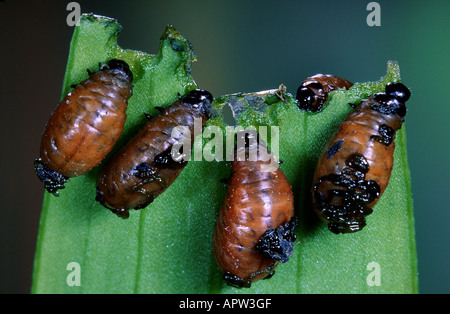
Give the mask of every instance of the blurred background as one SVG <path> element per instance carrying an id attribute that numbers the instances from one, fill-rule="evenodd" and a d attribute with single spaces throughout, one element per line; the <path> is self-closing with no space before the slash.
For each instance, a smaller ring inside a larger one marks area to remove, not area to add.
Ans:
<path id="1" fill-rule="evenodd" d="M 242 91 L 247 92 L 276 88 L 282 82 L 293 95 L 303 79 L 317 73 L 332 73 L 354 82 L 372 81 L 384 76 L 387 60 L 397 60 L 400 65 L 402 80 L 412 91 L 412 97 L 408 103 L 407 128 L 409 161 L 412 177 L 419 273 L 419 288 L 421 293 L 450 293 L 449 201 L 450 105 L 448 92 L 450 67 L 450 1 L 436 1 L 380 0 L 381 26 L 369 27 L 366 21 L 368 0 L 342 1 L 321 0 L 307 1 L 266 0 L 188 1 L 80 1 L 81 11 L 117 18 L 124 28 L 119 40 L 120 46 L 154 54 L 158 52 L 159 38 L 167 24 L 172 24 L 193 44 L 198 61 L 193 66 L 193 76 L 199 86 L 212 92 L 215 96 Z M 66 23 L 68 1 L 44 1 L 0 0 L 0 214 L 0 293 L 30 293 L 33 262 L 43 193 L 43 187 L 34 174 L 32 162 L 38 155 L 41 134 L 50 114 L 59 102 L 73 28 Z"/>

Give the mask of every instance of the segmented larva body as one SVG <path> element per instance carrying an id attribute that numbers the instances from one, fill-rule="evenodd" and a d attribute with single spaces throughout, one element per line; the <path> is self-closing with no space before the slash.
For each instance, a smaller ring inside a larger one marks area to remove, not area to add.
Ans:
<path id="1" fill-rule="evenodd" d="M 321 111 L 328 97 L 328 93 L 332 91 L 336 90 L 340 88 L 344 88 L 348 89 L 354 84 L 339 77 L 332 75 L 317 74 L 313 76 L 306 79 L 299 87 L 297 91 L 296 98 L 298 101 L 298 107 L 303 110 L 308 111 L 316 112 Z"/>
<path id="2" fill-rule="evenodd" d="M 210 108 L 213 98 L 209 92 L 202 90 L 194 90 L 165 109 L 161 109 L 161 114 L 150 119 L 130 142 L 113 156 L 105 165 L 101 172 L 97 182 L 97 200 L 120 217 L 125 218 L 129 217 L 129 209 L 140 209 L 145 207 L 173 183 L 187 163 L 183 160 L 174 161 L 171 154 L 173 145 L 182 141 L 183 137 L 177 138 L 172 138 L 172 130 L 176 127 L 182 126 L 189 129 L 192 145 L 194 141 L 194 119 L 201 119 L 203 127 L 210 116 Z"/>
<path id="3" fill-rule="evenodd" d="M 42 137 L 40 149 L 40 158 L 35 161 L 35 170 L 40 180 L 45 183 L 45 188 L 54 195 L 58 195 L 58 189 L 64 188 L 64 183 L 68 182 L 68 178 L 84 174 L 99 164 L 112 149 L 122 132 L 126 118 L 126 112 L 128 101 L 132 94 L 132 84 L 133 76 L 127 63 L 121 60 L 112 59 L 98 71 L 90 74 L 88 79 L 82 82 L 64 98 L 53 113 L 48 122 Z"/>
<path id="4" fill-rule="evenodd" d="M 239 287 L 250 287 L 251 283 L 260 279 L 268 278 L 273 274 L 278 262 L 286 262 L 293 252 L 293 243 L 295 239 L 294 229 L 296 224 L 293 218 L 294 214 L 293 197 L 291 186 L 282 170 L 278 168 L 274 171 L 262 171 L 261 166 L 270 162 L 261 160 L 253 161 L 239 161 L 235 159 L 231 166 L 231 175 L 228 181 L 228 187 L 225 201 L 218 215 L 214 237 L 214 253 L 218 265 L 224 274 L 224 279 L 231 285 Z"/>
<path id="5" fill-rule="evenodd" d="M 387 187 L 393 166 L 394 140 L 396 132 L 401 128 L 406 112 L 405 102 L 410 98 L 410 91 L 401 83 L 387 84 L 385 93 L 376 94 L 362 101 L 340 126 L 338 131 L 326 147 L 318 163 L 314 177 L 313 197 L 315 210 L 319 217 L 328 224 L 329 229 L 335 233 L 347 233 L 359 231 L 366 225 L 365 217 L 373 212 L 373 207 L 378 201 Z"/>

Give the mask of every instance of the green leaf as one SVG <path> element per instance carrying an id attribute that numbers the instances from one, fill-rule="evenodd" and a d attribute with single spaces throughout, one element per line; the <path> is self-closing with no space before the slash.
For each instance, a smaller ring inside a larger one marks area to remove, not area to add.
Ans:
<path id="1" fill-rule="evenodd" d="M 316 217 L 312 209 L 310 198 L 313 172 L 322 149 L 347 114 L 352 110 L 348 103 L 357 103 L 369 95 L 383 91 L 386 83 L 401 80 L 397 62 L 389 62 L 387 75 L 376 82 L 358 83 L 348 90 L 339 90 L 331 93 L 325 108 L 321 113 L 299 112 L 293 96 L 285 92 L 284 86 L 274 90 L 255 93 L 242 93 L 217 97 L 213 104 L 215 116 L 208 122 L 208 126 L 219 126 L 224 133 L 228 122 L 243 126 L 280 126 L 279 157 L 285 162 L 280 166 L 293 186 L 296 214 L 301 218 L 297 233 L 299 241 L 289 262 L 278 266 L 272 279 L 254 283 L 250 289 L 237 289 L 226 285 L 214 259 L 212 248 L 213 234 L 217 213 L 224 199 L 226 187 L 220 180 L 229 176 L 229 161 L 190 161 L 175 182 L 147 208 L 136 211 L 132 210 L 128 220 L 119 219 L 95 201 L 95 182 L 101 165 L 84 176 L 73 178 L 58 198 L 45 192 L 35 260 L 32 292 L 38 293 L 417 293 L 417 266 L 410 178 L 407 158 L 405 125 L 397 134 L 394 167 L 389 185 L 363 230 L 353 234 L 333 234 Z M 183 94 L 197 86 L 189 73 L 194 58 L 190 44 L 170 26 L 161 37 L 161 48 L 157 56 L 119 48 L 117 38 L 121 28 L 115 20 L 92 15 L 83 15 L 80 26 L 75 29 L 63 89 L 63 96 L 69 91 L 69 86 L 87 77 L 86 68 L 98 70 L 98 63 L 113 58 L 122 58 L 130 64 L 135 77 L 133 94 L 127 111 L 128 117 L 124 133 L 116 147 L 120 147 L 144 123 L 142 112 L 155 113 L 154 106 L 167 106 L 175 100 L 178 92 Z M 66 281 L 72 270 L 66 266 L 73 261 L 80 265 L 81 286 L 69 286 Z M 210 138 L 197 137 L 194 149 L 207 151 L 212 147 Z M 370 285 L 373 275 L 379 275 L 381 285 Z M 236 121 L 222 114 L 234 110 Z"/>

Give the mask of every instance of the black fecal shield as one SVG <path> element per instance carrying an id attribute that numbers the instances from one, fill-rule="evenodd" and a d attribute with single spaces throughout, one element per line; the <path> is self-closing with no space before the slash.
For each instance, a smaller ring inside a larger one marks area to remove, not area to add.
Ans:
<path id="1" fill-rule="evenodd" d="M 255 247 L 262 255 L 269 257 L 276 261 L 284 263 L 288 261 L 290 256 L 292 256 L 293 252 L 294 241 L 296 240 L 296 236 L 294 232 L 295 228 L 298 223 L 298 219 L 295 217 L 285 224 L 275 229 L 268 229 L 260 238 L 258 242 Z"/>
<path id="2" fill-rule="evenodd" d="M 59 196 L 58 190 L 64 188 L 65 183 L 69 182 L 69 178 L 49 168 L 43 164 L 40 158 L 34 161 L 34 166 L 36 175 L 37 175 L 41 182 L 43 182 L 45 187 L 49 193 L 51 193 L 55 196 Z"/>
<path id="3" fill-rule="evenodd" d="M 223 276 L 224 279 L 227 283 L 229 285 L 236 288 L 250 288 L 251 286 L 251 282 L 247 280 L 243 280 L 243 279 L 228 272 L 225 272 Z"/>
<path id="4" fill-rule="evenodd" d="M 369 165 L 365 157 L 359 154 L 353 154 L 346 159 L 346 166 L 342 169 L 342 173 L 338 175 L 334 174 L 325 175 L 318 179 L 313 189 L 316 202 L 315 209 L 321 215 L 329 222 L 328 228 L 335 233 L 350 233 L 360 231 L 366 224 L 365 217 L 374 211 L 368 205 L 380 196 L 380 187 L 374 180 L 365 180 L 365 176 L 369 169 Z M 336 187 L 327 190 L 327 197 L 320 191 L 320 187 L 324 182 L 328 182 Z"/>

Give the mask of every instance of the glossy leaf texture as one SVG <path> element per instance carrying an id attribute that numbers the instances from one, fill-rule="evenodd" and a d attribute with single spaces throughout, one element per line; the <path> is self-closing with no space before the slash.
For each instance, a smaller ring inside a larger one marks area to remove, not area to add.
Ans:
<path id="1" fill-rule="evenodd" d="M 86 175 L 72 179 L 57 199 L 45 191 L 35 260 L 32 292 L 38 293 L 417 293 L 417 267 L 410 176 L 407 158 L 405 124 L 397 134 L 394 167 L 388 188 L 367 220 L 367 225 L 360 233 L 334 235 L 316 218 L 311 205 L 311 189 L 313 172 L 323 148 L 346 116 L 352 109 L 347 103 L 357 103 L 369 95 L 383 91 L 386 83 L 401 81 L 397 62 L 388 62 L 387 74 L 378 81 L 356 84 L 348 90 L 331 92 L 323 112 L 311 113 L 298 110 L 295 98 L 285 90 L 284 86 L 268 91 L 227 95 L 215 98 L 212 118 L 207 126 L 216 126 L 217 133 L 213 135 L 206 133 L 196 139 L 193 154 L 203 151 L 203 157 L 226 142 L 226 136 L 215 148 L 212 143 L 234 125 L 259 127 L 268 126 L 268 143 L 272 144 L 271 126 L 279 126 L 279 157 L 284 162 L 280 166 L 290 180 L 294 193 L 296 214 L 301 218 L 297 233 L 299 242 L 289 262 L 278 266 L 272 279 L 255 282 L 250 289 L 237 289 L 226 285 L 214 259 L 212 245 L 216 217 L 225 196 L 226 186 L 219 180 L 228 177 L 230 163 L 226 161 L 191 160 L 174 183 L 148 207 L 138 211 L 132 210 L 128 220 L 118 218 L 95 201 L 95 183 L 101 165 Z M 189 73 L 194 57 L 190 43 L 171 26 L 162 34 L 159 55 L 153 55 L 120 48 L 117 44 L 117 37 L 122 27 L 113 19 L 92 15 L 83 15 L 80 26 L 75 27 L 63 89 L 63 96 L 70 90 L 70 86 L 87 77 L 86 69 L 97 70 L 99 62 L 120 57 L 129 63 L 135 76 L 133 94 L 127 111 L 128 117 L 123 135 L 117 144 L 115 151 L 144 123 L 143 113 L 156 114 L 155 106 L 167 106 L 177 99 L 177 93 L 184 94 L 197 86 Z M 72 262 L 79 263 L 80 286 L 68 285 L 74 270 L 67 265 Z"/>

